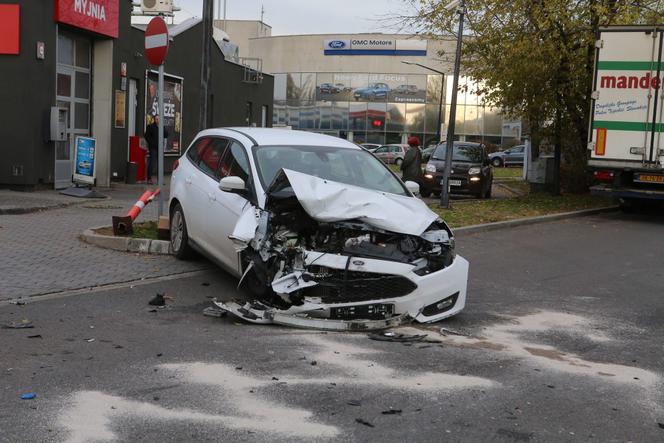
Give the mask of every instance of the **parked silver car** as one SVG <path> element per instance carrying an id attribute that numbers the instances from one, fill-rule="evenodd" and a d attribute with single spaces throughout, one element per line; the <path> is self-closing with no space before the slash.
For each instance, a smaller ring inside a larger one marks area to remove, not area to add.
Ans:
<path id="1" fill-rule="evenodd" d="M 407 144 L 392 144 L 388 145 L 385 145 L 373 151 L 374 155 L 387 164 L 392 164 L 401 165 L 408 149 L 409 148 Z"/>

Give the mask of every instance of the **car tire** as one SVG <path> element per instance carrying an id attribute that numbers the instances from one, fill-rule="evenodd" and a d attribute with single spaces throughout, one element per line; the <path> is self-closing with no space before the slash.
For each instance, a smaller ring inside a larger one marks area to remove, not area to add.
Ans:
<path id="1" fill-rule="evenodd" d="M 420 196 L 424 198 L 427 198 L 431 196 L 432 192 L 430 189 L 422 189 L 421 187 L 420 192 Z"/>
<path id="2" fill-rule="evenodd" d="M 185 260 L 193 256 L 194 252 L 189 243 L 186 221 L 183 210 L 180 204 L 176 202 L 176 204 L 171 212 L 170 221 L 170 243 L 174 254 L 178 259 Z"/>
<path id="3" fill-rule="evenodd" d="M 494 167 L 498 167 L 502 166 L 503 162 L 502 161 L 499 157 L 495 157 L 491 162 Z"/>
<path id="4" fill-rule="evenodd" d="M 402 166 L 400 165 L 403 163 L 403 159 L 399 158 L 397 158 L 394 163 L 398 166 Z"/>

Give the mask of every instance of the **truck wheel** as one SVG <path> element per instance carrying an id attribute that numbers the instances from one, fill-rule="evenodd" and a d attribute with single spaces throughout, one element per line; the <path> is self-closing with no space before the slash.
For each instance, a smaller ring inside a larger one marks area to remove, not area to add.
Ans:
<path id="1" fill-rule="evenodd" d="M 183 260 L 193 257 L 193 250 L 189 244 L 188 234 L 186 222 L 181 205 L 177 203 L 171 212 L 170 225 L 170 237 L 171 247 L 176 258 Z"/>
<path id="2" fill-rule="evenodd" d="M 420 191 L 420 196 L 424 198 L 427 198 L 431 196 L 432 192 L 430 189 L 425 189 L 421 188 Z"/>

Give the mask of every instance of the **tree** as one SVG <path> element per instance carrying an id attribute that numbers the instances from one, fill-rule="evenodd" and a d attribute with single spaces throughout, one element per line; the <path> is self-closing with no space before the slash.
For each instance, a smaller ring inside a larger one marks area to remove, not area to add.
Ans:
<path id="1" fill-rule="evenodd" d="M 558 159 L 563 158 L 563 185 L 567 190 L 574 191 L 584 187 L 587 137 L 596 35 L 600 26 L 619 24 L 640 24 L 657 23 L 664 13 L 657 11 L 659 0 L 632 1 L 606 0 L 466 0 L 466 36 L 463 47 L 462 72 L 483 85 L 481 93 L 486 104 L 500 108 L 509 115 L 521 118 L 528 124 L 535 152 L 543 138 L 553 144 Z M 418 11 L 409 21 L 430 38 L 453 34 L 459 19 L 456 11 L 444 9 L 447 3 L 436 0 L 405 0 Z M 559 192 L 559 184 L 553 191 Z"/>

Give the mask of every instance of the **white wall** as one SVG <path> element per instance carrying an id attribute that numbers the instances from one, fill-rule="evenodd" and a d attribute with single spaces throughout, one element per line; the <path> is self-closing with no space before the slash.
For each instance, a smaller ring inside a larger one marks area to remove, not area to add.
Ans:
<path id="1" fill-rule="evenodd" d="M 417 62 L 447 73 L 453 73 L 453 57 L 456 43 L 456 39 L 434 40 L 428 40 L 426 56 L 412 56 L 356 55 L 350 56 L 324 55 L 323 48 L 323 42 L 327 39 L 389 39 L 407 39 L 413 36 L 398 34 L 321 34 L 312 35 L 278 36 L 248 39 L 249 50 L 244 52 L 250 57 L 255 57 L 263 59 L 263 71 L 269 73 L 312 72 L 353 72 L 407 74 L 423 74 L 431 72 L 416 66 L 402 64 L 402 60 Z M 441 56 L 439 50 L 444 50 L 447 55 Z"/>

